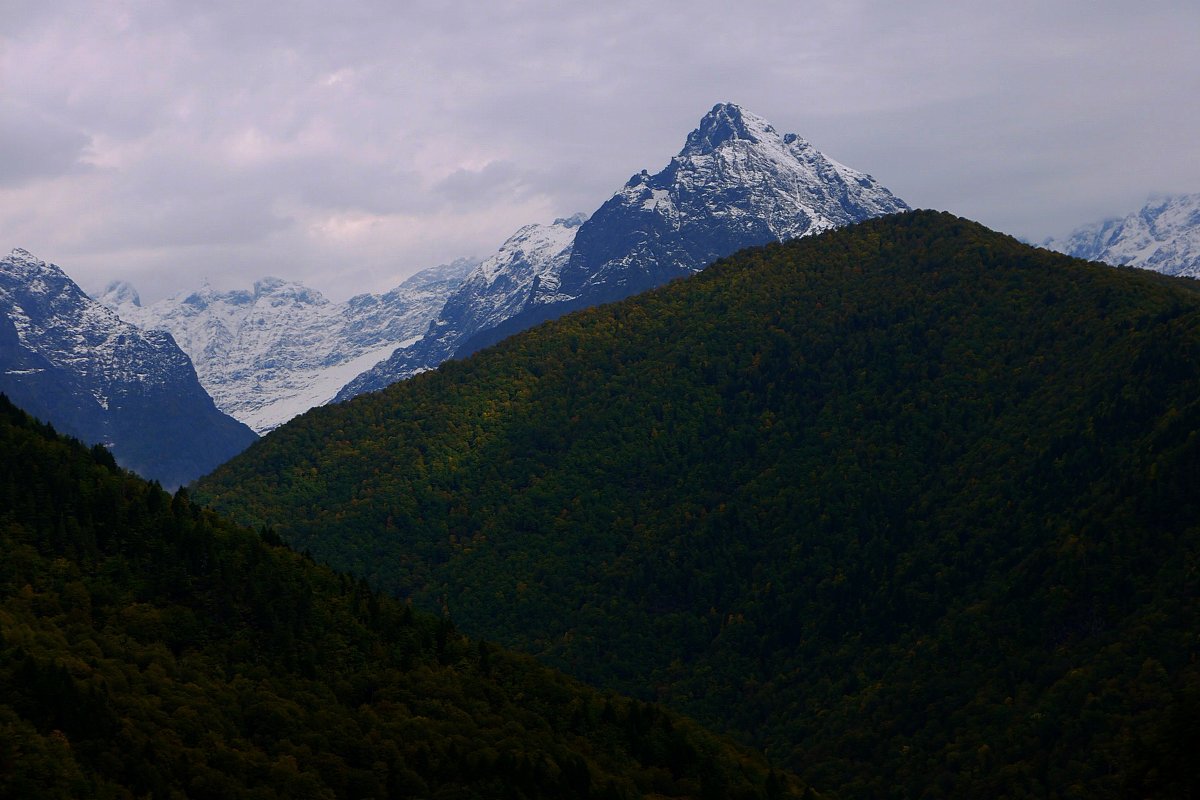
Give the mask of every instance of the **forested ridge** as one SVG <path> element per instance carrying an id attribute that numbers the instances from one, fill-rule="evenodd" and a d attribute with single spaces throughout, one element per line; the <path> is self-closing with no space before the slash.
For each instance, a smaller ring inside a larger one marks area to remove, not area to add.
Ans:
<path id="1" fill-rule="evenodd" d="M 802 793 L 796 779 L 656 705 L 591 690 L 531 660 L 465 637 L 444 617 L 424 614 L 285 548 L 273 532 L 242 529 L 191 502 L 183 490 L 173 495 L 118 468 L 106 449 L 86 447 L 29 418 L 0 394 L 0 793 L 3 798 L 345 798 L 784 797 Z"/>
<path id="2" fill-rule="evenodd" d="M 1031 247 L 946 213 L 914 212 L 725 258 L 693 278 L 617 304 L 573 314 L 471 357 L 343 405 L 314 410 L 267 437 L 197 486 L 196 495 L 250 524 L 274 526 L 292 545 L 430 609 L 446 609 L 461 629 L 525 649 L 595 684 L 658 699 L 762 746 L 816 785 L 863 797 L 1043 797 L 1196 796 L 1200 706 L 1200 546 L 1200 294 L 1192 282 L 1083 262 Z"/>

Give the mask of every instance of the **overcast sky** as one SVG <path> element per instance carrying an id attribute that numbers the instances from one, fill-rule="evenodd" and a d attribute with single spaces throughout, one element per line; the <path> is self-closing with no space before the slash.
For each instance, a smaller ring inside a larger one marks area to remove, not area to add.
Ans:
<path id="1" fill-rule="evenodd" d="M 219 288 L 245 286 L 266 274 L 301 280 L 333 299 L 390 288 L 415 270 L 463 256 L 486 256 L 522 224 L 595 209 L 636 172 L 663 168 L 707 109 L 720 100 L 738 103 L 849 166 L 868 172 L 912 206 L 945 209 L 1033 241 L 1139 208 L 1150 194 L 1200 192 L 1200 4 L 1194 0 L 987 2 L 727 2 L 420 2 L 389 0 L 118 2 L 0 0 L 0 248 L 23 247 L 61 266 L 91 292 L 115 278 L 131 280 L 147 301 L 208 282 Z"/>

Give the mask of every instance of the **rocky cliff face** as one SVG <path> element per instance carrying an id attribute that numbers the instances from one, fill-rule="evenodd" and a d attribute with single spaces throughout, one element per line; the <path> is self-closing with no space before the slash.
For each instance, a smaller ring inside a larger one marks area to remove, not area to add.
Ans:
<path id="1" fill-rule="evenodd" d="M 168 333 L 140 331 L 88 297 L 61 269 L 17 248 L 0 261 L 0 389 L 25 410 L 86 442 L 107 445 L 120 464 L 169 487 L 182 485 L 210 471 L 257 439 L 250 429 L 219 411 L 200 384 L 190 361 Z"/>
<path id="2" fill-rule="evenodd" d="M 640 172 L 586 220 L 581 215 L 549 225 L 523 228 L 466 280 L 422 338 L 351 382 L 338 394 L 338 400 L 373 390 L 433 367 L 452 355 L 463 355 L 537 323 L 575 309 L 619 299 L 700 270 L 713 261 L 745 247 L 808 235 L 875 216 L 908 210 L 908 206 L 869 176 L 831 160 L 795 134 L 779 134 L 767 121 L 732 104 L 718 104 L 701 121 L 677 156 L 659 173 Z"/>

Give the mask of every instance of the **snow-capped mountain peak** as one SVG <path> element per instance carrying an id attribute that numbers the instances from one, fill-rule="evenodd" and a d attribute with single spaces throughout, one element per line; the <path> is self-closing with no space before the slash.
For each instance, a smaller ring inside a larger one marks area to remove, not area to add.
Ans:
<path id="1" fill-rule="evenodd" d="M 97 300 L 102 305 L 109 308 L 120 306 L 126 306 L 141 307 L 141 297 L 131 283 L 124 281 L 118 280 L 110 282 Z"/>
<path id="2" fill-rule="evenodd" d="M 22 344 L 28 347 L 38 347 L 44 356 L 57 366 L 77 369 L 94 378 L 99 388 L 115 379 L 110 371 L 100 368 L 100 364 L 113 364 L 120 360 L 117 351 L 136 339 L 143 339 L 133 326 L 124 324 L 112 313 L 86 296 L 58 265 L 38 259 L 27 250 L 16 248 L 0 264 L 0 297 L 9 318 L 15 325 Z M 184 363 L 187 358 L 178 352 Z"/>
<path id="3" fill-rule="evenodd" d="M 554 293 L 558 285 L 559 273 L 569 258 L 576 233 L 587 220 L 587 214 L 577 213 L 571 216 L 557 219 L 550 225 L 530 224 L 522 227 L 501 245 L 497 253 L 477 265 L 447 299 L 443 307 L 422 335 L 398 349 L 384 362 L 358 376 L 344 386 L 335 399 L 344 400 L 375 387 L 368 385 L 376 373 L 406 377 L 426 370 L 453 356 L 468 337 L 477 331 L 491 329 L 519 313 L 540 292 Z"/>
<path id="4" fill-rule="evenodd" d="M 796 134 L 780 135 L 766 120 L 729 102 L 715 105 L 688 136 L 682 149 L 659 173 L 638 172 L 591 216 L 557 220 L 553 226 L 524 226 L 464 282 L 423 337 L 343 388 L 338 400 L 383 387 L 567 311 L 621 298 L 697 271 L 719 258 L 747 246 L 807 235 L 874 216 L 908 210 L 908 206 L 867 175 L 829 159 Z"/>
<path id="5" fill-rule="evenodd" d="M 601 299 L 617 299 L 695 271 L 741 247 L 809 235 L 874 216 L 908 210 L 908 206 L 866 174 L 832 160 L 796 134 L 780 135 L 768 121 L 728 102 L 716 105 L 689 136 L 682 149 L 659 174 L 638 173 L 582 226 L 569 262 L 562 272 L 558 294 Z M 536 299 L 535 303 L 562 302 L 549 297 Z"/>
<path id="6" fill-rule="evenodd" d="M 270 298 L 272 304 L 296 303 L 305 305 L 320 306 L 328 305 L 330 301 L 325 298 L 321 293 L 300 283 L 289 281 L 274 277 L 268 277 L 256 281 L 253 286 L 253 295 L 255 299 Z"/>
<path id="7" fill-rule="evenodd" d="M 4 260 L 6 269 L 10 274 L 23 276 L 41 272 L 51 272 L 62 273 L 56 265 L 45 262 L 39 259 L 26 249 L 17 247 L 12 249 L 8 258 Z"/>
<path id="8" fill-rule="evenodd" d="M 17 249 L 0 261 L 0 389 L 26 409 L 85 441 L 108 443 L 121 464 L 174 486 L 203 474 L 250 443 L 255 437 L 249 429 L 217 411 L 197 380 L 192 364 L 168 333 L 143 332 L 87 296 L 58 266 L 40 260 L 24 249 Z M 113 294 L 133 303 L 137 294 L 112 286 Z"/>
<path id="9" fill-rule="evenodd" d="M 481 279 L 491 286 L 502 277 L 524 288 L 534 277 L 555 280 L 550 265 L 568 254 L 576 232 L 587 218 L 586 214 L 578 213 L 569 217 L 556 219 L 551 225 L 531 224 L 524 226 L 502 244 L 497 254 L 483 261 L 466 279 L 456 296 L 475 284 L 476 279 Z"/>
<path id="10" fill-rule="evenodd" d="M 1123 218 L 1113 218 L 1077 229 L 1064 240 L 1045 240 L 1042 246 L 1077 257 L 1108 263 L 1117 266 L 1135 266 L 1177 276 L 1200 277 L 1200 193 L 1151 199 L 1142 209 Z"/>
<path id="11" fill-rule="evenodd" d="M 731 103 L 719 103 L 707 114 L 701 120 L 696 130 L 690 132 L 680 156 L 700 155 L 710 153 L 730 140 L 741 139 L 753 143 L 758 143 L 768 138 L 777 138 L 778 134 L 766 120 Z"/>

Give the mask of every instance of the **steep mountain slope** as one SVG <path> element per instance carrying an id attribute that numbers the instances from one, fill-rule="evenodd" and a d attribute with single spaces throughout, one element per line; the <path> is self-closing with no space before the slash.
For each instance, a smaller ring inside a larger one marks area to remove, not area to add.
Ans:
<path id="1" fill-rule="evenodd" d="M 377 381 L 392 382 L 432 368 L 455 355 L 466 339 L 474 333 L 491 329 L 517 315 L 543 286 L 552 287 L 557 285 L 559 273 L 569 259 L 575 234 L 587 217 L 583 213 L 556 220 L 551 226 L 532 224 L 520 229 L 503 244 L 497 253 L 479 264 L 449 298 L 421 337 L 396 351 L 387 359 L 350 381 L 338 394 L 337 401 L 348 399 L 374 386 Z"/>
<path id="2" fill-rule="evenodd" d="M 449 301 L 422 341 L 395 354 L 347 386 L 338 396 L 341 401 L 436 366 L 454 354 L 465 355 L 565 312 L 616 300 L 700 270 L 715 259 L 747 246 L 804 236 L 871 217 L 905 210 L 909 207 L 869 176 L 833 161 L 795 134 L 779 135 L 767 121 L 730 103 L 716 105 L 690 135 L 680 153 L 658 174 L 639 173 L 585 221 L 581 214 L 546 229 L 523 229 L 477 271 Z M 533 235 L 554 243 L 551 247 L 523 245 Z M 527 251 L 513 259 L 513 251 Z"/>
<path id="3" fill-rule="evenodd" d="M 109 453 L 63 440 L 0 397 L 0 606 L 0 796 L 7 798 L 274 798 L 717 797 L 762 798 L 800 795 L 796 780 L 663 709 L 589 690 L 532 661 L 462 637 L 446 619 L 421 614 L 279 546 L 273 533 L 247 531 L 115 468 Z"/>
<path id="4" fill-rule="evenodd" d="M 192 359 L 199 378 L 220 409 L 262 433 L 311 408 L 329 401 L 352 378 L 421 336 L 453 290 L 477 262 L 463 259 L 416 274 L 394 289 L 382 295 L 360 294 L 343 303 L 331 303 L 317 291 L 272 277 L 256 282 L 252 291 L 217 292 L 207 287 L 142 307 L 136 291 L 125 283 L 112 283 L 98 300 L 125 320 L 147 330 L 167 330 Z"/>
<path id="5" fill-rule="evenodd" d="M 0 389 L 39 417 L 86 442 L 106 444 L 122 465 L 172 488 L 198 478 L 257 439 L 250 429 L 218 411 L 202 388 L 188 359 L 168 334 L 142 331 L 122 320 L 86 296 L 62 270 L 18 249 L 0 261 Z"/>
<path id="6" fill-rule="evenodd" d="M 1200 193 L 1153 200 L 1140 210 L 1121 219 L 1112 219 L 1080 228 L 1064 240 L 1046 240 L 1045 247 L 1077 257 L 1117 265 L 1127 265 L 1153 270 L 1170 275 L 1200 277 Z"/>
<path id="7" fill-rule="evenodd" d="M 619 303 L 571 315 L 381 392 L 317 411 L 278 430 L 200 484 L 201 497 L 246 520 L 277 525 L 283 538 L 431 608 L 447 608 L 461 628 L 521 647 L 592 681 L 653 697 L 768 746 L 771 757 L 853 797 L 1027 797 L 1179 795 L 1178 781 L 1195 791 L 1193 730 L 1200 710 L 1200 494 L 1200 296 L 1194 283 L 1141 271 L 1104 268 L 1031 247 L 949 215 L 915 211 L 737 255 L 692 278 Z"/>

